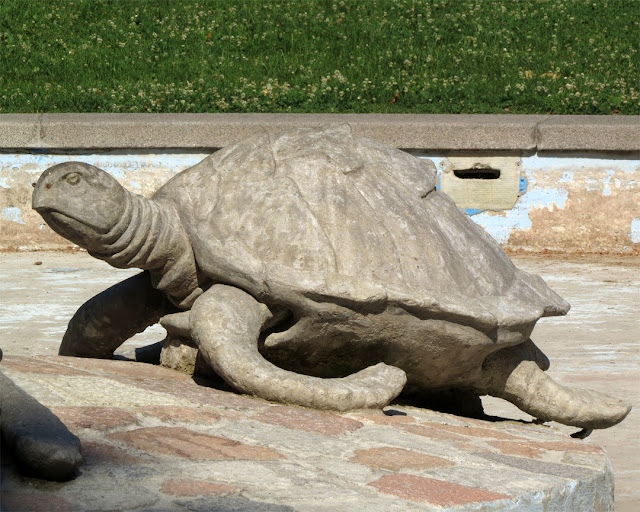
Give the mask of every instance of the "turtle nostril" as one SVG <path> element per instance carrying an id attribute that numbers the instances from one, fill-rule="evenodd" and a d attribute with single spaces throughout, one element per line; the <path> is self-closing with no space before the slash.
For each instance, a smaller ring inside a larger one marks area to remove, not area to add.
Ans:
<path id="1" fill-rule="evenodd" d="M 32 182 L 31 185 L 34 189 L 36 186 L 36 182 Z"/>
<path id="2" fill-rule="evenodd" d="M 46 183 L 45 186 L 46 189 L 50 189 L 52 185 L 50 184 L 52 183 Z"/>

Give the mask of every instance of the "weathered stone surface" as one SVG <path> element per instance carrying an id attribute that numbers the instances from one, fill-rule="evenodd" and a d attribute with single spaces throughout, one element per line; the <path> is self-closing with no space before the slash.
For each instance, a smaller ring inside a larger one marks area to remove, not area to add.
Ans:
<path id="1" fill-rule="evenodd" d="M 0 142 L 3 148 L 18 147 L 37 147 L 40 137 L 40 124 L 41 114 L 2 114 L 0 126 Z"/>
<path id="2" fill-rule="evenodd" d="M 515 436 L 508 433 L 491 429 L 478 427 L 468 426 L 430 424 L 422 424 L 426 427 L 431 427 L 443 431 L 447 431 L 467 436 L 471 436 L 483 438 L 517 440 L 522 439 L 521 437 Z"/>
<path id="3" fill-rule="evenodd" d="M 143 382 L 147 379 L 154 379 L 160 377 L 164 380 L 176 382 L 186 382 L 190 381 L 189 377 L 180 373 L 174 372 L 159 366 L 138 363 L 136 362 L 100 359 L 79 358 L 71 357 L 57 357 L 51 358 L 59 368 L 59 370 L 52 370 L 52 374 L 69 372 L 73 369 L 78 370 L 85 370 L 84 375 L 88 373 L 98 375 L 107 373 L 120 377 L 133 379 Z"/>
<path id="4" fill-rule="evenodd" d="M 13 383 L 13 381 L 0 372 L 0 431 L 2 438 L 12 453 L 16 462 L 27 474 L 51 480 L 64 480 L 72 477 L 82 461 L 80 440 L 66 428 L 64 424 L 52 412 Z"/>
<path id="5" fill-rule="evenodd" d="M 288 428 L 321 434 L 327 436 L 336 436 L 359 429 L 363 425 L 359 421 L 321 412 L 317 412 L 300 408 L 294 409 L 287 407 L 271 407 L 257 415 L 257 419 L 262 422 L 276 425 L 280 425 Z"/>
<path id="6" fill-rule="evenodd" d="M 186 422 L 194 424 L 215 424 L 220 418 L 220 413 L 211 408 L 205 407 L 156 406 L 155 406 L 143 407 L 140 413 L 144 416 L 148 416 L 156 418 L 164 422 L 171 422 L 175 423 Z M 224 415 L 228 417 L 232 416 L 232 413 L 228 412 Z"/>
<path id="7" fill-rule="evenodd" d="M 62 420 L 68 426 L 74 430 L 81 428 L 88 429 L 97 429 L 106 430 L 121 426 L 132 425 L 139 423 L 136 416 L 130 411 L 115 407 L 83 407 L 64 406 L 52 408 L 52 412 Z"/>
<path id="8" fill-rule="evenodd" d="M 566 115 L 564 116 L 552 116 L 541 122 L 538 128 L 538 149 L 544 151 L 558 151 L 562 150 L 583 151 L 640 151 L 640 118 L 636 116 L 594 116 Z"/>
<path id="9" fill-rule="evenodd" d="M 415 396 L 460 390 L 477 403 L 480 393 L 503 397 L 537 418 L 589 428 L 604 428 L 623 420 L 630 408 L 606 396 L 560 386 L 543 373 L 549 362 L 528 337 L 539 317 L 566 314 L 569 305 L 536 277 L 518 270 L 495 242 L 435 187 L 434 164 L 356 135 L 345 125 L 273 134 L 268 132 L 221 150 L 170 180 L 149 200 L 126 191 L 111 176 L 88 164 L 64 163 L 45 171 L 36 187 L 32 203 L 53 229 L 116 267 L 139 267 L 145 271 L 87 302 L 72 320 L 61 347 L 61 354 L 106 357 L 126 338 L 178 309 L 182 335 L 190 333 L 206 362 L 234 389 L 266 399 L 334 410 L 382 407 L 403 390 Z M 116 319 L 124 315 L 130 322 L 118 329 Z"/>
<path id="10" fill-rule="evenodd" d="M 180 479 L 171 479 L 164 481 L 161 487 L 161 492 L 172 495 L 182 497 L 190 496 L 213 495 L 222 495 L 241 490 L 239 487 L 204 481 Z"/>
<path id="11" fill-rule="evenodd" d="M 197 348 L 184 342 L 184 339 L 176 336 L 168 336 L 163 345 L 160 357 L 160 364 L 165 367 L 190 375 L 194 374 L 198 352 Z"/>
<path id="12" fill-rule="evenodd" d="M 398 425 L 401 429 L 411 433 L 433 439 L 437 439 L 462 443 L 466 443 L 467 439 L 464 436 L 449 432 L 446 428 L 443 429 L 438 426 L 421 425 Z"/>
<path id="13" fill-rule="evenodd" d="M 204 497 L 191 501 L 178 501 L 177 503 L 181 505 L 191 512 L 209 512 L 213 510 L 217 512 L 243 512 L 247 511 L 256 512 L 296 512 L 295 509 L 285 505 L 278 505 L 251 500 L 243 497 L 229 496 L 223 496 L 219 497 Z"/>
<path id="14" fill-rule="evenodd" d="M 553 116 L 539 115 L 351 114 L 61 114 L 1 114 L 0 119 L 0 145 L 4 148 L 112 149 L 117 148 L 201 148 L 212 149 L 222 147 L 265 130 L 275 134 L 285 130 L 306 129 L 332 123 L 349 123 L 359 136 L 375 139 L 400 148 L 431 150 L 438 149 L 463 151 L 492 149 L 533 151 L 537 149 L 572 150 L 585 148 L 609 151 L 639 151 L 640 125 L 638 116 L 603 116 L 599 115 Z"/>
<path id="15" fill-rule="evenodd" d="M 4 492 L 0 491 L 2 510 L 17 512 L 71 512 L 75 509 L 70 502 L 62 498 L 43 493 L 11 492 Z"/>
<path id="16" fill-rule="evenodd" d="M 511 500 L 492 502 L 487 511 L 530 509 L 584 511 L 584 503 L 594 503 L 611 491 L 615 474 L 616 512 L 636 512 L 639 493 L 637 486 L 638 450 L 636 434 L 639 418 L 633 413 L 617 427 L 596 432 L 585 440 L 570 440 L 571 427 L 532 424 L 526 415 L 502 400 L 488 398 L 487 411 L 494 417 L 521 419 L 525 422 L 476 420 L 398 404 L 386 409 L 389 417 L 376 410 L 333 415 L 358 420 L 365 426 L 338 436 L 326 436 L 260 421 L 258 414 L 266 408 L 275 407 L 261 400 L 196 385 L 190 378 L 167 369 L 125 361 L 96 360 L 53 356 L 56 332 L 59 338 L 78 303 L 132 272 L 113 270 L 85 253 L 0 253 L 0 302 L 5 309 L 17 304 L 30 315 L 19 329 L 5 326 L 4 358 L 0 368 L 22 388 L 48 407 L 85 403 L 89 406 L 116 406 L 128 411 L 135 410 L 143 426 L 182 426 L 201 433 L 228 437 L 243 443 L 268 447 L 286 455 L 287 459 L 268 461 L 227 460 L 203 461 L 143 452 L 107 437 L 113 430 L 80 430 L 85 460 L 78 477 L 62 485 L 23 479 L 9 466 L 2 466 L 3 492 L 41 492 L 45 506 L 47 497 L 58 496 L 73 504 L 70 510 L 180 510 L 175 500 L 189 500 L 159 493 L 161 483 L 168 479 L 204 480 L 242 487 L 241 495 L 253 500 L 289 506 L 299 512 L 435 512 L 439 507 L 386 494 L 365 485 L 390 472 L 349 461 L 356 451 L 379 447 L 402 448 L 455 461 L 455 467 L 407 472 L 509 495 Z M 638 397 L 640 347 L 633 343 L 640 284 L 639 262 L 602 256 L 588 264 L 584 258 L 515 256 L 520 265 L 542 274 L 577 305 L 569 318 L 558 317 L 539 322 L 535 330 L 542 346 L 557 359 L 552 366 L 554 379 L 607 391 L 613 382 L 617 392 L 635 402 Z M 464 436 L 464 425 L 495 430 L 526 438 L 533 443 L 567 442 L 566 451 L 547 450 L 533 460 L 544 463 L 529 470 L 506 465 L 512 461 L 481 458 L 478 453 L 501 453 L 490 444 L 501 437 Z M 122 395 L 143 397 L 154 392 L 161 400 L 151 399 L 149 405 L 168 409 L 181 407 L 216 411 L 221 417 L 212 423 L 203 423 L 198 415 L 185 415 L 181 422 L 145 414 L 148 407 L 123 404 Z M 33 363 L 63 361 L 67 364 L 98 363 L 82 375 L 41 375 L 9 365 L 23 356 Z M 538 472 L 546 461 L 593 469 L 593 476 L 576 480 Z M 129 454 L 146 462 L 109 462 L 109 458 L 94 456 L 86 441 L 98 441 L 114 448 L 114 461 L 118 454 Z M 460 433 L 441 431 L 466 443 L 412 434 L 400 427 L 428 425 L 431 431 L 449 425 L 460 428 Z M 160 340 L 165 334 L 156 328 L 123 347 Z M 582 448 L 596 444 L 606 447 L 607 453 L 584 453 Z M 128 376 L 147 368 L 144 379 L 127 378 L 121 367 L 129 365 Z M 47 270 L 65 267 L 83 269 L 76 273 L 52 274 Z M 111 389 L 109 383 L 117 381 L 127 386 Z M 594 506 L 594 510 L 614 510 L 611 501 L 608 508 Z M 97 386 L 104 387 L 105 393 L 93 394 Z M 124 425 L 115 430 L 128 431 L 134 426 Z M 459 510 L 474 510 L 479 507 L 471 504 Z M 32 266 L 34 260 L 44 261 L 42 266 Z M 383 418 L 378 424 L 370 417 Z"/>
<path id="17" fill-rule="evenodd" d="M 111 438 L 124 442 L 138 449 L 157 454 L 170 455 L 192 460 L 230 460 L 235 459 L 258 460 L 272 460 L 284 458 L 281 454 L 268 448 L 247 445 L 227 438 L 202 434 L 182 427 L 150 427 L 121 432 L 111 435 Z"/>
<path id="18" fill-rule="evenodd" d="M 474 156 L 450 156 L 442 164 L 446 166 L 440 176 L 441 184 L 441 190 L 451 197 L 459 208 L 466 209 L 491 210 L 507 210 L 513 208 L 517 201 L 521 177 L 521 160 L 519 156 L 509 156 L 489 157 L 482 155 Z"/>
<path id="19" fill-rule="evenodd" d="M 350 460 L 357 463 L 373 467 L 392 471 L 428 469 L 442 467 L 450 467 L 455 466 L 455 462 L 439 457 L 433 456 L 415 451 L 401 448 L 393 448 L 386 447 L 382 448 L 373 448 L 365 450 L 359 450 Z"/>
<path id="20" fill-rule="evenodd" d="M 47 361 L 31 359 L 26 357 L 17 356 L 8 356 L 3 362 L 3 367 L 8 367 L 16 371 L 39 374 L 40 375 L 66 375 L 85 376 L 89 374 L 82 370 L 73 368 L 59 364 L 51 363 Z"/>
<path id="21" fill-rule="evenodd" d="M 190 337 L 188 338 L 168 332 L 167 338 L 162 343 L 159 362 L 163 367 L 169 368 L 191 376 L 203 378 L 223 383 L 220 378 L 206 361 L 199 350 L 194 344 Z M 136 350 L 136 360 L 139 360 L 137 356 L 139 350 Z"/>
<path id="22" fill-rule="evenodd" d="M 135 456 L 120 448 L 103 442 L 91 441 L 82 440 L 82 444 L 85 461 L 88 466 L 94 466 L 117 465 L 115 466 L 145 464 L 150 462 L 148 460 Z"/>
<path id="23" fill-rule="evenodd" d="M 500 500 L 509 499 L 509 496 L 497 493 L 451 483 L 444 481 L 408 474 L 397 474 L 395 475 L 385 475 L 378 480 L 369 484 L 381 492 L 394 495 L 401 498 L 424 502 L 439 506 L 458 506 L 473 503 L 485 503 Z"/>

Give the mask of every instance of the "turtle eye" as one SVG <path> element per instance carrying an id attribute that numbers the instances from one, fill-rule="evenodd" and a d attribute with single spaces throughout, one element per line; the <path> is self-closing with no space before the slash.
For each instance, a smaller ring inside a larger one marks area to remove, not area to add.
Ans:
<path id="1" fill-rule="evenodd" d="M 65 177 L 66 182 L 71 185 L 77 185 L 80 181 L 80 176 L 77 172 L 68 173 Z"/>

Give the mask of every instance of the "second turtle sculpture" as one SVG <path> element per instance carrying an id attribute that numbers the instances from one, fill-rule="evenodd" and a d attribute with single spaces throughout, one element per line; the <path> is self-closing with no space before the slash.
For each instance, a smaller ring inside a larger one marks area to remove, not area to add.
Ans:
<path id="1" fill-rule="evenodd" d="M 553 420 L 586 429 L 605 428 L 622 421 L 631 407 L 599 393 L 563 387 L 544 374 L 549 362 L 529 338 L 536 321 L 543 316 L 564 315 L 570 307 L 538 277 L 517 269 L 499 245 L 437 188 L 434 164 L 380 143 L 353 135 L 348 125 L 258 135 L 225 148 L 171 179 L 149 199 L 127 191 L 109 174 L 87 164 L 74 162 L 57 165 L 42 173 L 33 195 L 33 206 L 56 232 L 88 250 L 90 254 L 120 268 L 136 267 L 146 270 L 87 301 L 71 320 L 60 349 L 62 355 L 108 358 L 130 336 L 157 322 L 193 338 L 206 362 L 235 390 L 270 400 L 339 411 L 385 406 L 400 393 L 438 397 L 493 395 L 507 400 L 541 421 Z"/>

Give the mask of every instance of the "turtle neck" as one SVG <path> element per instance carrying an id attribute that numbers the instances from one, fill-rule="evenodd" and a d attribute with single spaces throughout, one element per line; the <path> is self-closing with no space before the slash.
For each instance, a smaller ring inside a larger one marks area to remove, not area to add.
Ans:
<path id="1" fill-rule="evenodd" d="M 198 280 L 195 262 L 188 236 L 175 209 L 166 204 L 161 205 L 140 195 L 127 193 L 125 211 L 121 219 L 103 239 L 99 249 L 94 249 L 89 251 L 92 256 L 106 261 L 116 268 L 138 268 L 150 271 L 153 286 L 160 291 L 166 293 L 171 302 L 182 309 L 188 309 L 194 301 L 202 292 L 198 285 Z"/>

